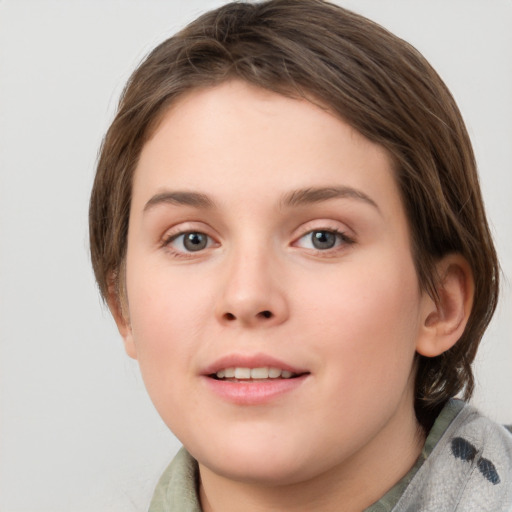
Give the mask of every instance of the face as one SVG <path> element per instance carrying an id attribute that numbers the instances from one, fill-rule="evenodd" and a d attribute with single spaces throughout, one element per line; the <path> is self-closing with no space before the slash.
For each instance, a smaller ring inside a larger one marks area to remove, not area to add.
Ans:
<path id="1" fill-rule="evenodd" d="M 143 149 L 134 178 L 126 265 L 127 323 L 119 322 L 128 353 L 138 359 L 147 390 L 164 421 L 199 462 L 201 468 L 232 478 L 260 482 L 298 482 L 332 469 L 367 459 L 377 445 L 391 448 L 403 441 L 402 425 L 415 425 L 413 406 L 413 362 L 424 316 L 424 297 L 420 290 L 412 258 L 407 221 L 387 153 L 332 114 L 308 101 L 292 99 L 233 80 L 222 85 L 190 92 L 173 105 Z"/>

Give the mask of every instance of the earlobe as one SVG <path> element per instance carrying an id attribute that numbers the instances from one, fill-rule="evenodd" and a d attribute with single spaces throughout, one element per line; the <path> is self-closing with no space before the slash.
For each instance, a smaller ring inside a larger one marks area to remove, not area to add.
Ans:
<path id="1" fill-rule="evenodd" d="M 462 336 L 470 315 L 473 302 L 474 290 L 474 280 L 471 269 L 466 259 L 458 254 L 450 254 L 441 259 L 437 265 L 438 282 L 437 287 L 438 297 L 437 301 L 425 294 L 422 316 L 421 332 L 417 342 L 416 350 L 421 355 L 428 357 L 436 357 L 452 347 Z"/>
<path id="2" fill-rule="evenodd" d="M 120 293 L 117 289 L 114 278 L 111 278 L 108 290 L 107 303 L 124 343 L 125 350 L 128 356 L 134 359 L 137 359 L 137 354 L 132 332 L 126 300 L 120 297 Z"/>

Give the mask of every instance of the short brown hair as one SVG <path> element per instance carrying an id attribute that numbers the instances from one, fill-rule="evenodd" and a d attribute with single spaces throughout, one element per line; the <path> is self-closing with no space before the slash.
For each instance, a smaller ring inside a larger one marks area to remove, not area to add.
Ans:
<path id="1" fill-rule="evenodd" d="M 435 358 L 419 356 L 416 380 L 416 413 L 423 425 L 451 397 L 462 391 L 467 399 L 471 396 L 474 384 L 471 366 L 481 338 L 494 312 L 498 296 L 499 268 L 483 205 L 472 147 L 461 115 L 448 89 L 423 56 L 410 45 L 364 17 L 322 0 L 271 0 L 260 3 L 231 3 L 205 14 L 153 50 L 132 75 L 121 97 L 118 112 L 103 141 L 90 203 L 90 241 L 93 267 L 102 295 L 106 297 L 111 286 L 115 286 L 118 294 L 123 295 L 123 264 L 126 254 L 132 180 L 141 150 L 168 106 L 186 91 L 236 78 L 266 89 L 290 96 L 316 98 L 366 137 L 387 149 L 395 164 L 396 178 L 409 221 L 413 255 L 421 287 L 436 299 L 435 263 L 447 253 L 461 253 L 470 264 L 475 280 L 475 295 L 471 315 L 462 337 L 450 350 Z"/>

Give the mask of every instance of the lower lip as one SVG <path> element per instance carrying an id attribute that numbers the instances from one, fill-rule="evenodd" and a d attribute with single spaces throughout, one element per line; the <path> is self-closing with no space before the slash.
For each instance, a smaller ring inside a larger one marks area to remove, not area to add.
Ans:
<path id="1" fill-rule="evenodd" d="M 302 385 L 308 376 L 308 373 L 298 377 L 287 379 L 259 380 L 245 381 L 231 381 L 219 380 L 205 376 L 207 386 L 217 395 L 223 399 L 238 405 L 259 405 L 268 403 L 285 394 L 294 391 Z"/>

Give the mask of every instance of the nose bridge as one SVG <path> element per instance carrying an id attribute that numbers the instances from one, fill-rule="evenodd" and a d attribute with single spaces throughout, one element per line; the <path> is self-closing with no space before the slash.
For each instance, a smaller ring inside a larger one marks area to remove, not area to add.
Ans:
<path id="1" fill-rule="evenodd" d="M 252 240 L 239 243 L 230 250 L 225 263 L 221 295 L 218 310 L 218 315 L 223 322 L 251 325 L 274 325 L 285 320 L 288 314 L 288 307 L 284 291 L 282 287 L 280 267 L 278 257 L 269 245 Z"/>

